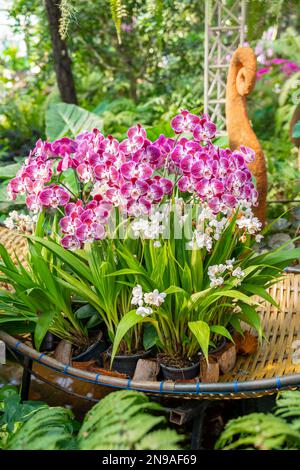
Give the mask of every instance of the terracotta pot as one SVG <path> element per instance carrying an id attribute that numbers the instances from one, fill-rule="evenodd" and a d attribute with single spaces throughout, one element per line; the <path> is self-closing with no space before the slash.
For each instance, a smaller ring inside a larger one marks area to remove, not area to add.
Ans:
<path id="1" fill-rule="evenodd" d="M 219 352 L 213 355 L 217 360 L 219 364 L 220 368 L 220 371 L 224 374 L 232 370 L 235 366 L 237 358 L 236 349 L 236 345 L 231 343 L 227 342 L 225 348 L 223 349 Z"/>
<path id="2" fill-rule="evenodd" d="M 237 356 L 236 352 L 236 348 L 235 344 L 228 340 L 229 339 L 224 338 L 224 342 L 220 346 L 214 350 L 210 351 L 209 354 L 211 357 L 216 359 L 219 364 L 220 369 L 220 373 L 224 374 L 229 371 L 233 369 L 236 363 Z"/>

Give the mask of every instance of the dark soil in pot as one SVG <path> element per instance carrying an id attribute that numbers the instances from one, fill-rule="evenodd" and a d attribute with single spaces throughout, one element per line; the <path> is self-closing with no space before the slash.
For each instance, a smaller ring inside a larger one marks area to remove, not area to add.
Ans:
<path id="1" fill-rule="evenodd" d="M 72 360 L 78 362 L 84 362 L 89 361 L 95 359 L 101 367 L 103 364 L 103 359 L 102 355 L 107 349 L 108 345 L 101 330 L 93 331 L 93 335 L 90 339 L 90 345 L 83 351 L 78 350 L 73 352 Z"/>
<path id="2" fill-rule="evenodd" d="M 180 357 L 164 355 L 158 355 L 158 360 L 160 364 L 164 380 L 171 380 L 175 381 L 182 380 L 189 380 L 199 376 L 200 370 L 199 358 L 193 358 L 193 360 L 184 359 Z"/>
<path id="3" fill-rule="evenodd" d="M 188 359 L 184 359 L 179 356 L 170 356 L 163 354 L 158 354 L 158 360 L 160 364 L 163 377 L 166 380 L 171 380 L 175 381 L 182 380 L 190 380 L 199 377 L 200 371 L 200 363 L 199 361 L 200 357 L 195 357 L 190 360 Z M 226 345 L 227 340 L 223 337 L 220 341 L 215 348 L 209 348 L 209 354 L 215 354 L 220 352 Z"/>
<path id="4" fill-rule="evenodd" d="M 133 377 L 137 363 L 139 359 L 144 359 L 150 356 L 153 352 L 154 348 L 150 348 L 150 349 L 146 351 L 142 351 L 135 354 L 119 355 L 115 355 L 112 365 L 112 370 L 128 375 L 129 377 Z M 111 352 L 111 346 L 106 354 L 108 363 L 107 367 L 110 368 Z"/>

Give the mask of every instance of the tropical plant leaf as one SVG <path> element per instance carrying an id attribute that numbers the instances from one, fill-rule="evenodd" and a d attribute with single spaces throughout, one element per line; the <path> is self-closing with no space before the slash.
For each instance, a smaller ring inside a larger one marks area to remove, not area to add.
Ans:
<path id="1" fill-rule="evenodd" d="M 129 268 L 124 268 L 122 269 L 121 269 L 105 275 L 107 277 L 112 277 L 125 275 L 129 274 L 133 275 L 142 274 L 140 275 L 146 274 L 142 271 L 144 270 L 136 270 Z"/>
<path id="2" fill-rule="evenodd" d="M 68 134 L 74 137 L 85 130 L 92 132 L 93 128 L 102 129 L 103 125 L 103 120 L 99 116 L 73 104 L 60 103 L 50 105 L 46 112 L 46 135 L 51 140 L 56 140 Z"/>
<path id="3" fill-rule="evenodd" d="M 21 399 L 17 392 L 4 398 L 3 403 L 1 403 L 2 400 L 0 399 L 1 406 L 0 410 L 0 431 L 1 429 L 1 425 L 6 427 L 7 433 L 13 433 L 15 429 L 16 422 L 25 422 L 31 418 L 34 413 L 40 409 L 48 408 L 47 404 L 37 401 L 28 401 L 21 403 Z"/>
<path id="4" fill-rule="evenodd" d="M 14 163 L 12 164 L 0 166 L 0 179 L 10 179 L 15 177 L 18 170 L 20 169 L 21 165 L 20 163 Z"/>
<path id="5" fill-rule="evenodd" d="M 191 295 L 190 300 L 190 309 L 196 308 L 200 303 L 202 299 L 208 296 L 208 295 L 212 290 L 213 289 L 209 288 L 202 291 L 197 292 Z"/>

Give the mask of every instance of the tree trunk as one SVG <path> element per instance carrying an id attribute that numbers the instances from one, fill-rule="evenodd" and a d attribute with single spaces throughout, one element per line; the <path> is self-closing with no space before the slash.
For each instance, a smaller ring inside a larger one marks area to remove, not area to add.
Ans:
<path id="1" fill-rule="evenodd" d="M 48 18 L 53 52 L 54 64 L 59 91 L 62 101 L 68 103 L 77 104 L 77 99 L 72 70 L 70 56 L 69 58 L 66 41 L 61 38 L 59 31 L 59 25 L 61 16 L 61 12 L 59 6 L 60 0 L 45 0 L 46 10 Z"/>

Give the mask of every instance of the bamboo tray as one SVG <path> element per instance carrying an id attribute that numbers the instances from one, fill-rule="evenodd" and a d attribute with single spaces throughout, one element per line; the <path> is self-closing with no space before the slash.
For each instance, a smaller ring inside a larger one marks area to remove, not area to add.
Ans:
<path id="1" fill-rule="evenodd" d="M 221 381 L 217 383 L 207 383 L 160 381 L 154 382 L 147 381 L 141 382 L 104 375 L 82 370 L 59 362 L 48 356 L 33 349 L 21 341 L 0 330 L 0 337 L 9 347 L 25 357 L 30 358 L 44 367 L 63 375 L 106 388 L 138 390 L 153 395 L 186 398 L 230 399 L 259 397 L 268 394 L 272 394 L 283 389 L 295 389 L 300 388 L 300 302 L 299 298 L 300 286 L 300 275 L 296 273 L 284 274 L 283 279 L 270 288 L 270 293 L 277 301 L 280 306 L 279 310 L 267 303 L 261 303 L 260 309 L 265 339 L 255 354 L 245 357 L 239 356 L 235 367 L 231 372 L 221 376 Z M 22 236 L 17 235 L 6 229 L 0 228 L 0 239 L 9 251 L 15 251 L 18 257 L 24 259 L 24 252 L 26 252 L 26 245 Z M 297 339 L 299 352 L 297 361 Z"/>

